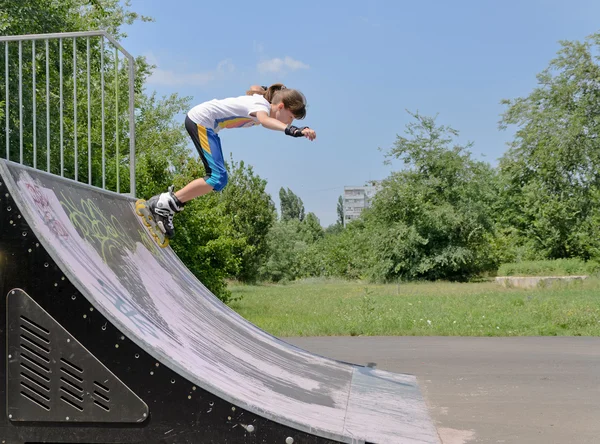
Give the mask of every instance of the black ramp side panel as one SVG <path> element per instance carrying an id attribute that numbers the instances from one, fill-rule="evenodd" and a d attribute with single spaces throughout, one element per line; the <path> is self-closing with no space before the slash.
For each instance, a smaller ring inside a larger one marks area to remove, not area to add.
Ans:
<path id="1" fill-rule="evenodd" d="M 5 213 L 0 217 L 1 229 L 7 233 L 30 232 L 39 242 L 40 256 L 46 254 L 51 259 L 44 267 L 56 267 L 66 280 L 57 282 L 62 291 L 48 290 L 51 297 L 41 292 L 28 290 L 29 282 L 11 274 L 3 285 L 24 289 L 75 338 L 149 406 L 150 419 L 137 425 L 139 442 L 274 443 L 294 444 L 338 441 L 348 443 L 440 443 L 414 377 L 366 369 L 312 354 L 286 343 L 254 326 L 218 300 L 186 268 L 171 249 L 157 247 L 134 210 L 134 199 L 103 191 L 0 160 L 0 172 L 6 187 L 0 190 L 13 198 L 23 219 Z M 34 267 L 32 260 L 36 247 L 15 236 L 0 243 L 0 248 L 10 248 L 32 275 L 50 272 L 45 268 Z M 136 442 L 125 426 L 109 436 L 127 436 L 122 442 Z M 72 318 L 57 307 L 79 307 Z M 106 328 L 106 334 L 98 334 L 98 322 Z M 84 301 L 91 311 L 85 315 Z M 160 434 L 148 435 L 152 430 L 160 430 Z M 108 339 L 109 332 L 119 339 Z"/>
<path id="2" fill-rule="evenodd" d="M 7 337 L 8 349 L 7 408 L 8 417 L 12 421 L 94 422 L 142 422 L 148 418 L 148 406 L 21 289 L 14 289 L 7 296 Z"/>

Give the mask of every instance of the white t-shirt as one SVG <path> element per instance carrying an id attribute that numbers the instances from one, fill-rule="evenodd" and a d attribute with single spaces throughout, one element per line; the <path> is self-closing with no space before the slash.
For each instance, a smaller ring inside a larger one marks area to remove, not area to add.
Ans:
<path id="1" fill-rule="evenodd" d="M 197 124 L 212 129 L 215 133 L 224 128 L 240 128 L 251 127 L 259 124 L 258 119 L 250 114 L 255 112 L 262 111 L 270 113 L 270 103 L 261 95 L 255 94 L 251 96 L 247 95 L 222 99 L 214 99 L 200 104 L 192 108 L 188 113 L 189 118 Z"/>

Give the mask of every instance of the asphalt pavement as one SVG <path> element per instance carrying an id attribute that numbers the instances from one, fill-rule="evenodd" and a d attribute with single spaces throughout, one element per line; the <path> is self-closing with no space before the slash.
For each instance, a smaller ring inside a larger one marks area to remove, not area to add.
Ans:
<path id="1" fill-rule="evenodd" d="M 352 363 L 375 366 L 379 369 L 416 376 L 443 444 L 501 443 L 506 444 L 600 444 L 600 337 L 529 337 L 507 338 L 443 337 L 311 337 L 282 339 L 311 352 Z"/>

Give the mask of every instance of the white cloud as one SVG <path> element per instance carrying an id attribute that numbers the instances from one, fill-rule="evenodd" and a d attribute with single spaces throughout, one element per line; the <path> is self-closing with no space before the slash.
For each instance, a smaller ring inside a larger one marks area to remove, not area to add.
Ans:
<path id="1" fill-rule="evenodd" d="M 309 65 L 306 64 L 298 60 L 296 60 L 288 56 L 284 58 L 274 58 L 269 60 L 265 60 L 258 63 L 257 67 L 259 72 L 263 73 L 268 72 L 279 73 L 283 71 L 288 70 L 293 71 L 301 69 L 309 69 Z"/>
<path id="2" fill-rule="evenodd" d="M 185 85 L 190 86 L 204 86 L 216 79 L 219 74 L 235 72 L 235 67 L 233 63 L 230 59 L 226 59 L 219 62 L 214 70 L 195 72 L 187 72 L 178 70 L 166 69 L 162 69 L 158 59 L 152 52 L 145 55 L 148 62 L 157 66 L 148 79 L 148 84 L 173 87 Z"/>

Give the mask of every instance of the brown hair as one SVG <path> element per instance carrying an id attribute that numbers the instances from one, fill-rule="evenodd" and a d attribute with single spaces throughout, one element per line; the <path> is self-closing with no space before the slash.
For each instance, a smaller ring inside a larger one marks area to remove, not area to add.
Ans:
<path id="1" fill-rule="evenodd" d="M 258 94 L 263 96 L 269 103 L 276 104 L 283 102 L 285 108 L 292 112 L 292 113 L 296 119 L 303 119 L 306 115 L 306 97 L 300 92 L 293 89 L 289 89 L 284 85 L 280 83 L 276 83 L 267 88 L 261 87 L 259 88 L 254 86 L 246 92 L 246 95 Z"/>

